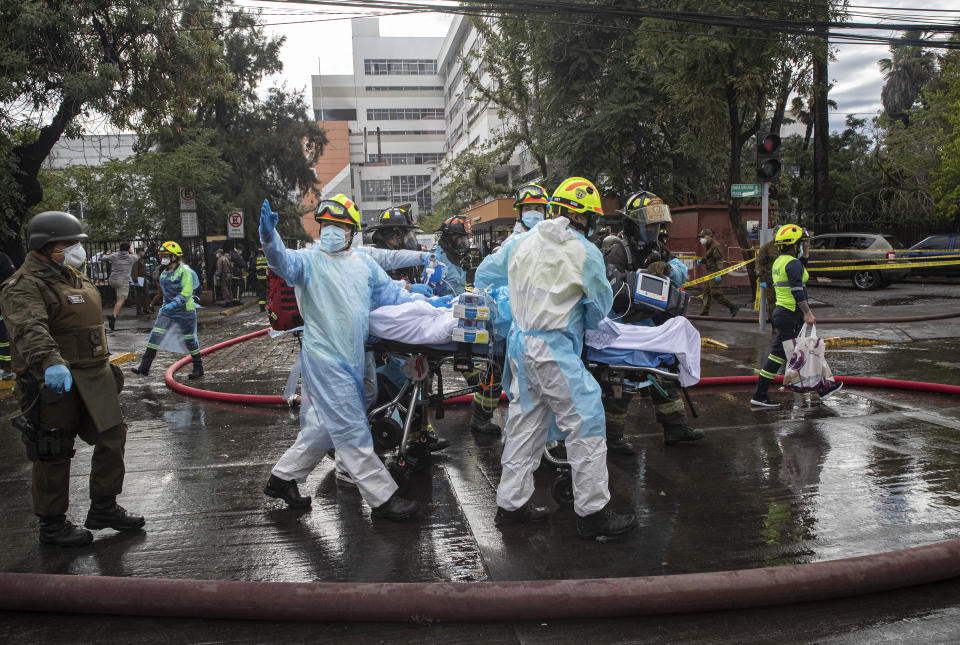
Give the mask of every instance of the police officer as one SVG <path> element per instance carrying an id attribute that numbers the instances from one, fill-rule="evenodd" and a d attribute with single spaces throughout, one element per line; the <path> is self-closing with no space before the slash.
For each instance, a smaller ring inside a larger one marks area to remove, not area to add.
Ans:
<path id="1" fill-rule="evenodd" d="M 705 264 L 708 274 L 719 271 L 723 268 L 723 261 L 722 250 L 718 242 L 713 239 L 713 229 L 704 229 L 700 232 L 699 241 L 706 248 L 705 257 L 697 262 Z M 712 301 L 727 306 L 730 311 L 730 316 L 735 317 L 740 307 L 729 300 L 724 294 L 721 286 L 722 276 L 718 276 L 707 283 L 704 294 L 701 315 L 708 316 Z"/>
<path id="2" fill-rule="evenodd" d="M 266 258 L 263 252 L 262 246 L 259 246 L 253 261 L 254 269 L 254 273 L 256 281 L 256 293 L 258 298 L 258 302 L 261 312 L 264 312 L 266 307 L 266 293 L 267 291 L 268 267 Z"/>
<path id="3" fill-rule="evenodd" d="M 34 511 L 40 519 L 40 542 L 63 546 L 81 546 L 92 542 L 91 532 L 73 525 L 65 516 L 69 499 L 70 466 L 75 436 L 94 446 L 90 478 L 91 505 L 84 524 L 87 529 L 137 530 L 145 525 L 144 517 L 131 514 L 116 503 L 116 496 L 121 493 L 125 470 L 123 458 L 127 431 L 118 398 L 123 376 L 110 365 L 99 291 L 78 271 L 87 259 L 80 241 L 86 238 L 79 221 L 67 212 L 47 211 L 36 215 L 27 225 L 28 254 L 22 266 L 3 284 L 0 304 L 10 333 L 13 368 L 17 375 L 16 391 L 21 411 L 18 424 L 33 466 L 32 489 Z"/>
<path id="4" fill-rule="evenodd" d="M 637 271 L 644 271 L 669 278 L 674 286 L 679 288 L 686 281 L 687 269 L 665 245 L 666 227 L 672 220 L 668 208 L 658 196 L 646 191 L 640 191 L 627 198 L 625 208 L 620 212 L 623 228 L 622 237 L 608 236 L 602 244 L 608 279 L 615 295 L 612 318 L 619 316 L 619 322 L 644 326 L 652 326 L 663 322 L 671 316 L 666 314 L 653 316 L 647 311 L 630 307 Z M 670 379 L 658 383 L 660 389 L 652 385 L 647 387 L 652 400 L 656 418 L 663 428 L 665 444 L 672 445 L 678 442 L 700 440 L 705 434 L 686 425 L 685 407 L 678 386 Z M 608 451 L 624 455 L 635 454 L 632 445 L 623 438 L 629 400 L 605 384 L 603 396 Z"/>
<path id="5" fill-rule="evenodd" d="M 806 285 L 809 275 L 800 257 L 804 251 L 804 240 L 808 238 L 803 229 L 793 224 L 786 224 L 777 231 L 774 241 L 780 252 L 772 267 L 772 282 L 776 295 L 776 306 L 773 312 L 772 320 L 776 336 L 760 373 L 755 391 L 750 402 L 754 409 L 779 407 L 779 403 L 768 398 L 768 390 L 777 373 L 786 364 L 786 356 L 783 347 L 783 343 L 796 338 L 804 323 L 812 325 L 817 321 L 809 306 Z M 842 382 L 837 381 L 831 386 L 818 394 L 822 400 L 842 388 Z"/>

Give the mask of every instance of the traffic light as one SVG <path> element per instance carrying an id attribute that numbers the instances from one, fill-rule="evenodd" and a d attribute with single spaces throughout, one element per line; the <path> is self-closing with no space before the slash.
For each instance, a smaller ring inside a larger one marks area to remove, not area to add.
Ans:
<path id="1" fill-rule="evenodd" d="M 756 172 L 758 181 L 769 182 L 777 178 L 780 174 L 782 169 L 781 154 L 781 139 L 779 134 L 766 132 L 759 132 L 756 137 Z"/>

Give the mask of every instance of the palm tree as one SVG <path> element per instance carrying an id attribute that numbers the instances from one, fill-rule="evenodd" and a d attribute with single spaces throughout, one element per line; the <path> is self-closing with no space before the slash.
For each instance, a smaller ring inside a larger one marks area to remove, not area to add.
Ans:
<path id="1" fill-rule="evenodd" d="M 792 99 L 790 112 L 794 118 L 805 126 L 805 130 L 802 151 L 806 151 L 809 147 L 810 140 L 814 129 L 813 106 L 813 96 L 808 96 L 805 101 L 802 97 L 795 97 Z M 829 110 L 836 110 L 838 107 L 837 103 L 832 99 L 828 99 L 827 106 Z"/>
<path id="2" fill-rule="evenodd" d="M 909 127 L 909 111 L 919 96 L 923 87 L 935 76 L 935 58 L 931 52 L 923 50 L 922 45 L 912 44 L 891 44 L 892 57 L 879 60 L 878 64 L 885 80 L 881 93 L 881 99 L 884 109 L 892 119 L 901 121 L 905 127 Z M 917 42 L 927 38 L 922 31 L 905 31 L 902 40 Z"/>

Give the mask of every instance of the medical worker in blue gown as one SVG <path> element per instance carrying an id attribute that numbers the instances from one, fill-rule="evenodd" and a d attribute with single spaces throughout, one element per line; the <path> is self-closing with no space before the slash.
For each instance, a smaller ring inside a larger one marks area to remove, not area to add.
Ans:
<path id="1" fill-rule="evenodd" d="M 478 288 L 508 286 L 513 323 L 508 336 L 503 382 L 509 401 L 495 522 L 498 526 L 546 520 L 550 510 L 532 505 L 534 470 L 538 467 L 552 420 L 563 435 L 571 469 L 578 536 L 589 539 L 620 535 L 634 529 L 638 522 L 633 514 L 616 514 L 607 508 L 609 499 L 605 428 L 600 386 L 580 360 L 585 328 L 595 328 L 611 308 L 613 297 L 600 251 L 587 239 L 602 211 L 598 189 L 586 179 L 575 177 L 562 182 L 551 198 L 552 219 L 542 220 L 533 230 L 513 236 L 482 262 L 475 275 Z"/>
<path id="2" fill-rule="evenodd" d="M 364 343 L 368 334 L 370 309 L 422 299 L 400 287 L 366 254 L 351 249 L 352 238 L 360 229 L 360 214 L 355 204 L 343 194 L 320 202 L 314 216 L 321 226 L 319 244 L 310 249 L 294 251 L 285 248 L 276 230 L 278 217 L 264 201 L 260 222 L 261 243 L 270 269 L 294 287 L 304 324 L 302 356 L 301 429 L 295 442 L 275 465 L 264 491 L 267 496 L 283 499 L 291 507 L 305 508 L 310 506 L 312 498 L 300 495 L 297 484 L 308 476 L 331 448 L 335 448 L 338 461 L 356 483 L 363 498 L 372 507 L 374 516 L 403 521 L 414 515 L 419 505 L 398 495 L 398 487 L 374 451 L 366 414 L 364 383 Z"/>

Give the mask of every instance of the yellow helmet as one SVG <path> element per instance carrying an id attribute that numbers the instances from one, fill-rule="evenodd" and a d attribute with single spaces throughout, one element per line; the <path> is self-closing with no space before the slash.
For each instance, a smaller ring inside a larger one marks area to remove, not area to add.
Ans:
<path id="1" fill-rule="evenodd" d="M 593 183 L 586 179 L 579 177 L 571 177 L 562 182 L 554 192 L 550 200 L 550 206 L 556 216 L 563 207 L 575 212 L 580 213 L 589 212 L 603 215 L 599 192 Z"/>
<path id="2" fill-rule="evenodd" d="M 803 235 L 803 229 L 795 224 L 787 224 L 780 227 L 776 233 L 774 241 L 776 246 L 790 246 L 800 241 Z"/>
<path id="3" fill-rule="evenodd" d="M 344 194 L 339 194 L 331 198 L 322 200 L 318 205 L 315 212 L 315 219 L 318 223 L 324 221 L 330 221 L 349 225 L 356 231 L 360 231 L 362 227 L 360 214 L 359 210 L 354 202 Z"/>
<path id="4" fill-rule="evenodd" d="M 549 206 L 549 197 L 545 189 L 540 185 L 536 183 L 529 183 L 519 188 L 515 194 L 514 209 L 519 210 L 525 205 L 529 204 Z"/>
<path id="5" fill-rule="evenodd" d="M 159 253 L 169 253 L 174 255 L 178 257 L 182 257 L 182 250 L 179 244 L 173 241 L 167 241 L 162 244 L 160 248 Z"/>

